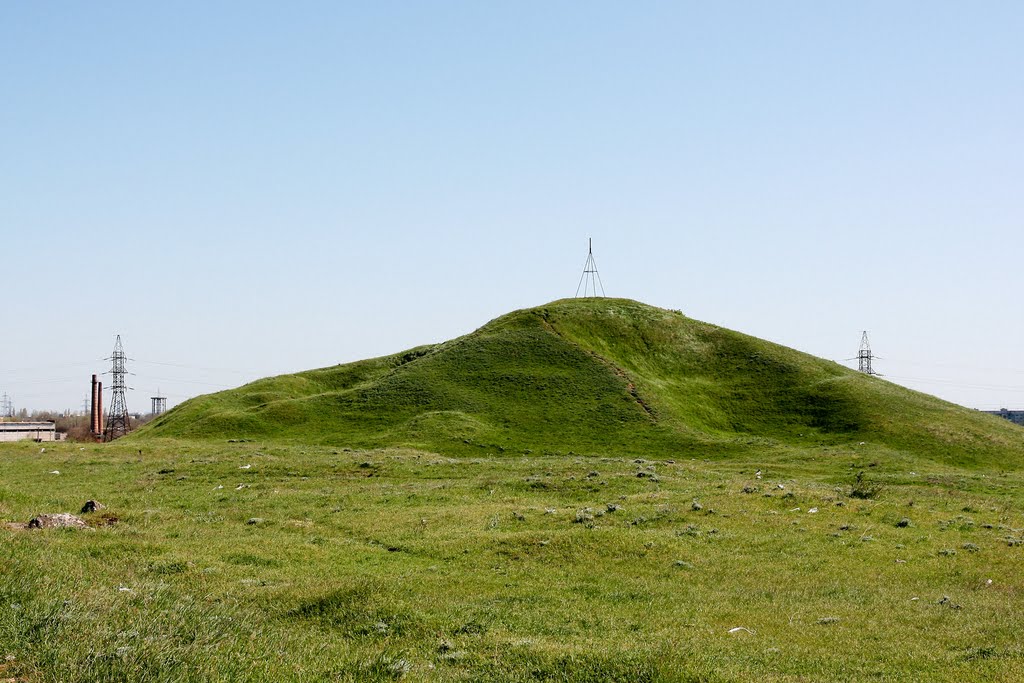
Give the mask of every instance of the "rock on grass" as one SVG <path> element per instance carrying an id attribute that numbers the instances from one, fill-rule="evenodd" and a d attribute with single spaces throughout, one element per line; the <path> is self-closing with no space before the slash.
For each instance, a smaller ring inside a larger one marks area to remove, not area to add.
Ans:
<path id="1" fill-rule="evenodd" d="M 33 529 L 60 528 L 87 528 L 86 522 L 77 516 L 67 513 L 54 513 L 52 514 L 41 514 L 29 521 L 28 528 Z"/>

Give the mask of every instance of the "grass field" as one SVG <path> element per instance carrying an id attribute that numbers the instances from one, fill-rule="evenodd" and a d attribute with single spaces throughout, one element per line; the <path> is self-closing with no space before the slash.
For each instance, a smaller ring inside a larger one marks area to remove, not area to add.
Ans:
<path id="1" fill-rule="evenodd" d="M 85 516 L 89 530 L 0 530 L 0 681 L 831 681 L 1024 681 L 1024 458 L 1024 430 L 806 355 L 629 301 L 557 303 L 504 317 L 457 341 L 361 363 L 271 379 L 187 403 L 136 435 L 111 444 L 0 444 L 0 519 L 19 523 L 45 512 L 76 512 L 88 498 L 108 508 Z"/>
<path id="2" fill-rule="evenodd" d="M 256 443 L 216 444 L 162 441 L 142 447 L 54 446 L 7 445 L 0 449 L 0 515 L 23 522 L 39 512 L 76 511 L 88 497 L 107 503 L 109 509 L 88 516 L 95 530 L 0 531 L 0 639 L 5 677 L 29 681 L 162 680 L 471 680 L 632 681 L 1021 680 L 1024 676 L 1021 603 L 1024 561 L 1021 474 L 887 460 L 847 448 L 776 451 L 759 458 L 692 459 L 571 456 L 449 458 L 410 450 L 353 451 Z M 872 499 L 849 496 L 859 471 L 884 488 Z"/>

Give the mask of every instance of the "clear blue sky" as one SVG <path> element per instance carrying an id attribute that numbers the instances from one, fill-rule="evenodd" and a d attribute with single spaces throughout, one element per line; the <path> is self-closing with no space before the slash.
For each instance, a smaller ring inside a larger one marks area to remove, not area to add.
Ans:
<path id="1" fill-rule="evenodd" d="M 145 411 L 158 386 L 172 402 L 255 378 L 375 356 L 464 334 L 500 314 L 574 294 L 590 235 L 608 294 L 634 298 L 839 361 L 855 355 L 862 330 L 869 329 L 881 371 L 900 383 L 976 408 L 1024 407 L 1024 243 L 1024 3 L 1016 2 L 807 2 L 433 2 L 3 3 L 0 7 L 0 218 L 4 303 L 0 326 L 0 390 L 27 408 L 80 408 L 91 372 L 103 371 L 117 333 L 133 359 L 129 409 Z"/>

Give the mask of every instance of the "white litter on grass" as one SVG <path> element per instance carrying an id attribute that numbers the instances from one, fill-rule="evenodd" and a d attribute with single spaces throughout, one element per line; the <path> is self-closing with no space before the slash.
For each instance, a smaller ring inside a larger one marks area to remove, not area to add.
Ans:
<path id="1" fill-rule="evenodd" d="M 813 507 L 808 510 L 808 513 L 816 513 L 818 512 L 818 508 L 817 507 Z"/>
<path id="2" fill-rule="evenodd" d="M 240 490 L 249 487 L 245 484 L 239 484 L 236 488 L 235 490 Z"/>
<path id="3" fill-rule="evenodd" d="M 122 585 L 117 588 L 118 592 L 133 592 L 131 588 Z"/>
<path id="4" fill-rule="evenodd" d="M 993 581 L 990 579 L 988 579 L 985 585 L 988 586 L 992 585 Z"/>
<path id="5" fill-rule="evenodd" d="M 919 599 L 919 597 L 915 597 L 911 598 L 911 601 L 918 601 Z"/>
<path id="6" fill-rule="evenodd" d="M 219 485 L 213 490 L 217 490 L 225 488 L 222 486 L 224 485 Z"/>
<path id="7" fill-rule="evenodd" d="M 41 447 L 40 453 L 44 453 L 46 452 L 46 448 L 44 446 L 42 449 Z"/>
<path id="8" fill-rule="evenodd" d="M 50 474 L 59 475 L 62 473 L 59 470 L 49 471 Z"/>
<path id="9" fill-rule="evenodd" d="M 741 632 L 745 632 L 749 633 L 753 635 L 757 633 L 756 632 L 745 627 L 735 627 L 728 630 L 728 633 L 735 634 Z"/>
<path id="10" fill-rule="evenodd" d="M 788 510 L 791 512 L 796 512 L 801 511 L 801 509 L 800 507 L 797 507 L 792 509 Z"/>
<path id="11" fill-rule="evenodd" d="M 251 464 L 245 464 L 247 465 L 240 466 L 239 469 L 241 469 L 246 470 L 251 468 Z"/>

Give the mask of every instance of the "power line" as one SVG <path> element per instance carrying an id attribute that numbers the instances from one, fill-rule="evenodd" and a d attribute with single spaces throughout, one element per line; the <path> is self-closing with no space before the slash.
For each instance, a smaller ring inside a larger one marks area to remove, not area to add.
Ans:
<path id="1" fill-rule="evenodd" d="M 259 374 L 254 371 L 200 366 L 174 362 L 146 360 L 131 358 L 130 362 L 169 367 L 210 372 L 221 372 L 244 375 Z M 97 362 L 110 360 L 108 357 L 89 361 L 23 368 L 2 368 L 0 372 L 11 374 L 28 373 L 48 371 L 77 367 L 92 366 Z"/>
<path id="2" fill-rule="evenodd" d="M 930 363 L 891 357 L 887 357 L 891 362 L 922 367 L 938 367 L 965 370 L 977 372 L 1008 373 L 1017 373 L 1024 374 L 1024 369 L 1010 368 L 987 368 L 971 366 L 967 366 L 951 363 L 941 363 L 943 362 Z"/>
<path id="3" fill-rule="evenodd" d="M 887 375 L 891 378 L 924 383 L 945 385 L 962 388 L 967 388 L 988 390 L 1011 391 L 1024 391 L 1024 385 L 1000 385 L 980 384 L 960 382 L 953 380 L 911 377 L 895 375 Z"/>
<path id="4" fill-rule="evenodd" d="M 192 380 L 188 380 L 171 378 L 159 377 L 148 375 L 137 375 L 140 379 L 164 381 L 179 383 L 194 384 L 208 386 L 223 389 L 233 388 L 228 385 Z"/>
<path id="5" fill-rule="evenodd" d="M 72 383 L 77 383 L 81 380 L 73 378 L 52 378 L 54 379 L 30 380 L 7 381 L 6 384 L 15 385 L 28 385 L 47 384 Z"/>
<path id="6" fill-rule="evenodd" d="M 8 368 L 0 369 L 0 372 L 16 374 L 26 372 L 36 372 L 75 367 L 89 366 L 98 361 L 87 361 L 83 362 L 78 362 L 30 368 Z M 104 359 L 96 359 L 99 360 L 106 360 Z"/>
<path id="7" fill-rule="evenodd" d="M 222 368 L 215 368 L 196 366 L 185 364 L 168 362 L 152 361 L 136 359 L 132 359 L 133 362 L 146 364 L 180 368 L 184 369 L 201 370 L 211 372 L 224 372 L 247 375 L 255 373 L 248 371 L 237 370 Z"/>

